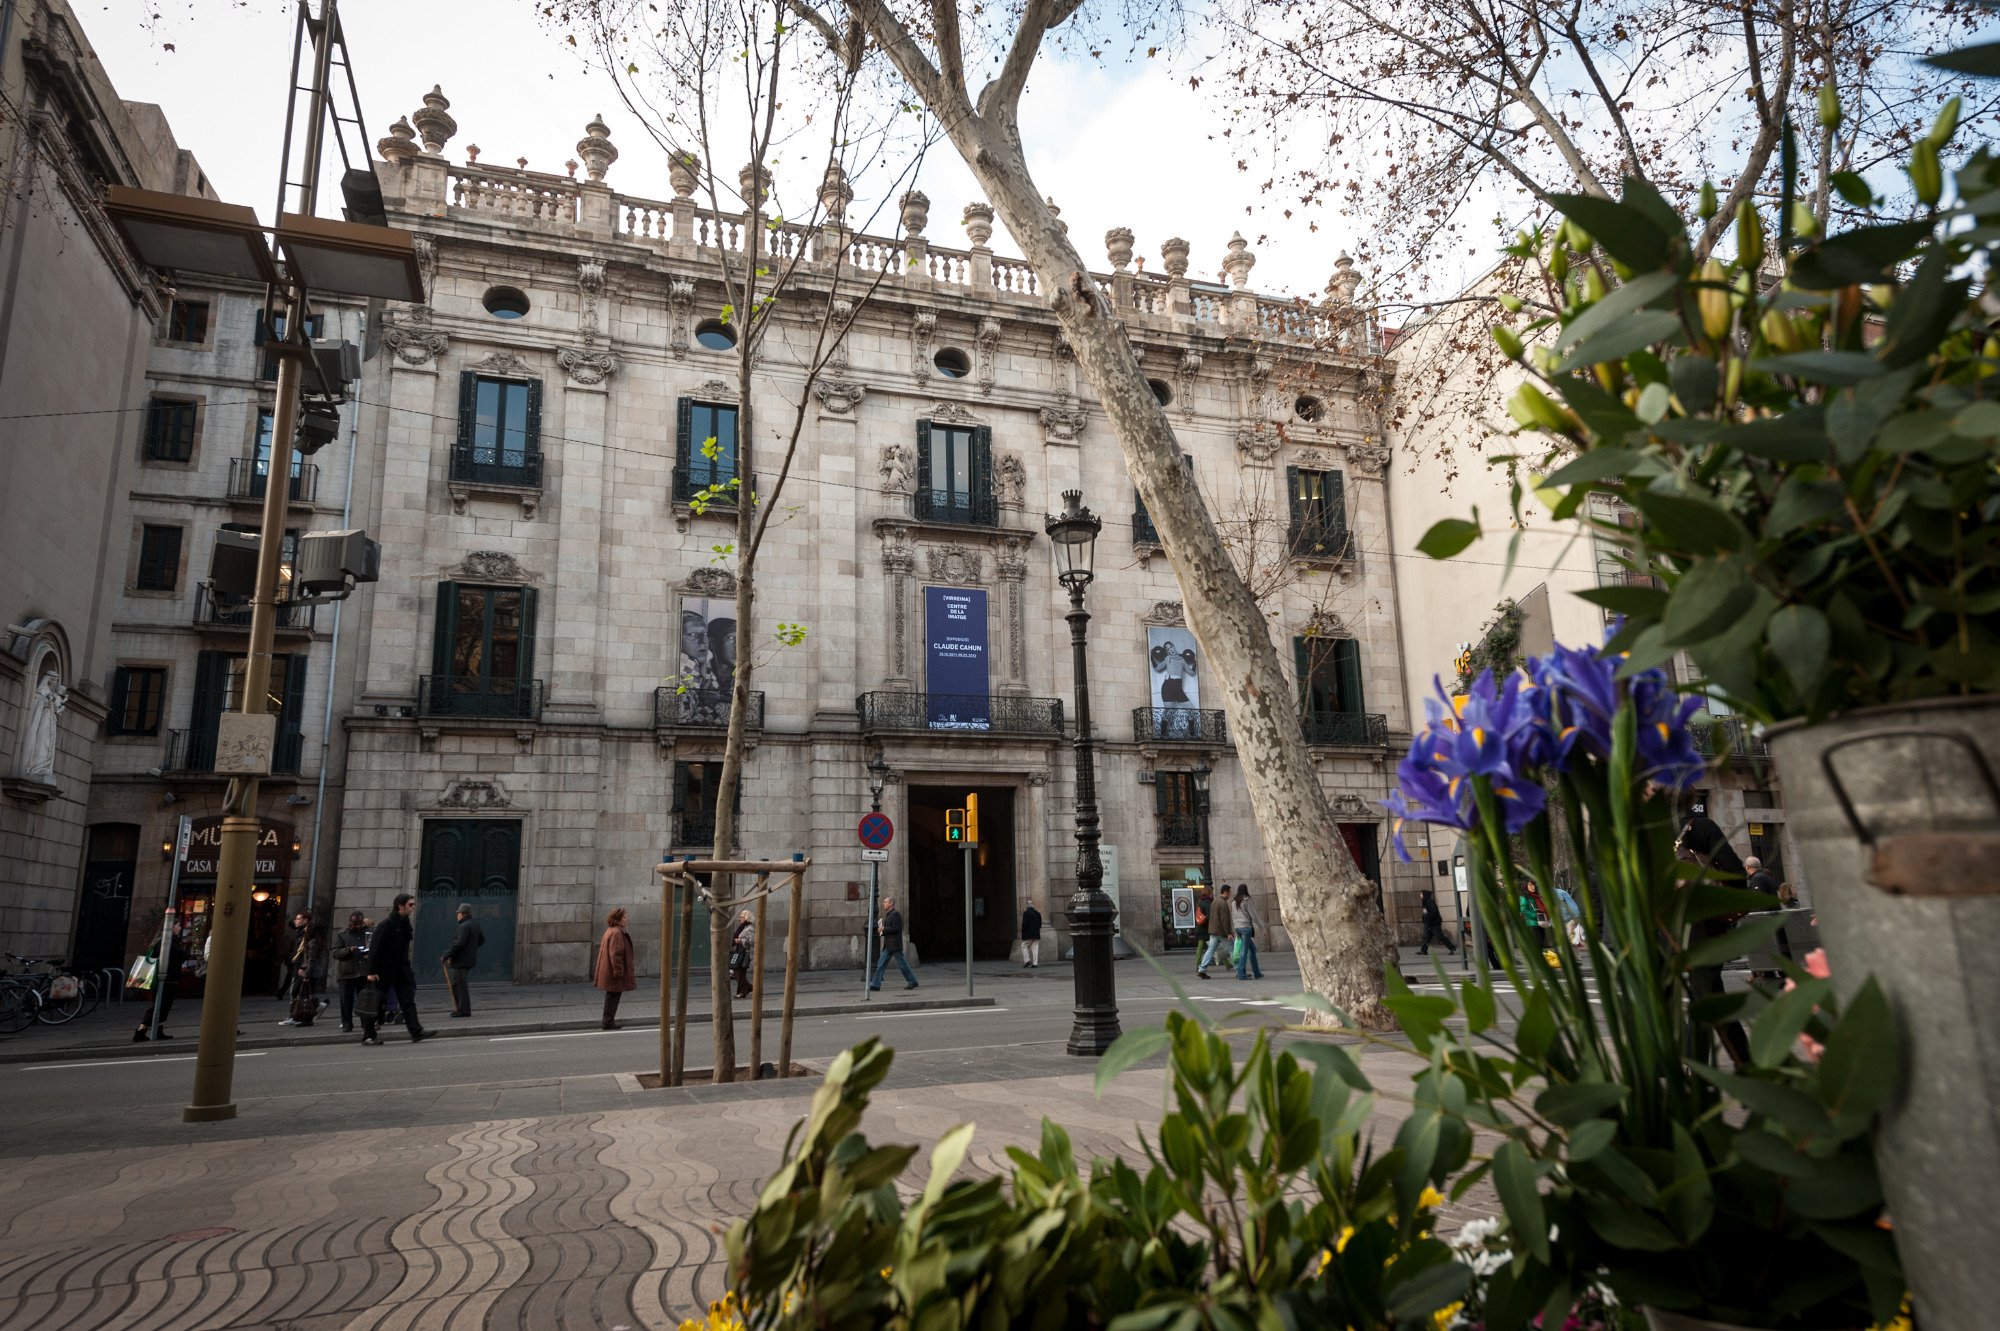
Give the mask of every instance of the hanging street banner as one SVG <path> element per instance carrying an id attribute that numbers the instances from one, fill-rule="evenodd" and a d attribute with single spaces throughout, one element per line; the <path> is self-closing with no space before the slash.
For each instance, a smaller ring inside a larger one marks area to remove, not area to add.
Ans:
<path id="1" fill-rule="evenodd" d="M 927 722 L 930 729 L 989 730 L 990 722 L 987 592 L 981 590 L 926 586 L 925 597 Z"/>

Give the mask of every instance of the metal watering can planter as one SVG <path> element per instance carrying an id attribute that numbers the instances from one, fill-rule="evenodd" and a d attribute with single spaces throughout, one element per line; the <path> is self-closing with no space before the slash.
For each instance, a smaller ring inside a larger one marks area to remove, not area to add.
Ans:
<path id="1" fill-rule="evenodd" d="M 1873 973 L 1896 1012 L 1905 1064 L 1877 1135 L 1881 1176 L 1901 1255 L 1924 1331 L 1987 1331 L 1994 1326 L 1993 1264 L 2000 1245 L 2000 982 L 2000 783 L 2000 697 L 1987 695 L 1863 709 L 1820 724 L 1782 723 L 1766 731 L 1786 792 L 1791 831 L 1805 866 L 1835 984 L 1846 995 Z M 1698 1321 L 1663 1322 L 1649 1310 L 1656 1331 L 1707 1326 Z"/>

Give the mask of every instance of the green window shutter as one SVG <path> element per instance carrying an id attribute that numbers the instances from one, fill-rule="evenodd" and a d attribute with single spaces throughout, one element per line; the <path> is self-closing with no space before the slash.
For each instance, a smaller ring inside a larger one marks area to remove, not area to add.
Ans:
<path id="1" fill-rule="evenodd" d="M 538 589 L 523 587 L 521 591 L 521 624 L 517 676 L 517 683 L 524 693 L 531 689 L 536 670 L 535 651 Z"/>
<path id="2" fill-rule="evenodd" d="M 109 705 L 108 722 L 108 733 L 115 735 L 128 733 L 125 724 L 131 673 L 128 668 L 120 666 L 115 669 Z"/>
<path id="3" fill-rule="evenodd" d="M 450 676 L 452 668 L 452 646 L 455 639 L 458 598 L 458 583 L 441 581 L 438 585 L 435 619 L 434 651 L 432 675 Z"/>
<path id="4" fill-rule="evenodd" d="M 1305 520 L 1304 506 L 1299 476 L 1299 469 L 1295 467 L 1286 467 L 1286 484 L 1291 530 L 1295 536 L 1301 531 Z"/>
<path id="5" fill-rule="evenodd" d="M 692 435 L 692 417 L 694 402 L 692 398 L 684 397 L 677 400 L 676 409 L 676 461 L 678 466 L 684 469 L 690 469 L 697 451 Z"/>
<path id="6" fill-rule="evenodd" d="M 527 417 L 526 424 L 526 452 L 532 455 L 541 451 L 540 440 L 542 421 L 542 404 L 543 384 L 540 378 L 527 382 L 526 404 Z"/>
<path id="7" fill-rule="evenodd" d="M 670 812 L 680 813 L 686 811 L 689 782 L 689 764 L 677 761 L 674 765 L 673 792 Z"/>
<path id="8" fill-rule="evenodd" d="M 1331 471 L 1323 477 L 1327 554 L 1346 555 L 1349 540 L 1344 499 L 1344 478 L 1341 472 Z"/>
<path id="9" fill-rule="evenodd" d="M 473 445 L 476 416 L 477 375 L 471 371 L 462 371 L 460 378 L 460 384 L 457 441 L 458 449 L 470 459 L 470 451 Z"/>
<path id="10" fill-rule="evenodd" d="M 997 524 L 997 504 L 994 492 L 991 439 L 991 427 L 981 426 L 973 431 L 971 463 L 969 471 L 971 491 L 969 498 L 975 522 Z"/>
<path id="11" fill-rule="evenodd" d="M 1359 645 L 1357 639 L 1335 639 L 1332 645 L 1338 691 L 1336 710 L 1345 713 L 1358 714 L 1365 711 L 1365 706 Z"/>
<path id="12" fill-rule="evenodd" d="M 1312 690 L 1312 640 L 1296 635 L 1293 639 L 1295 666 L 1300 710 L 1302 714 L 1310 715 L 1314 713 Z"/>
<path id="13" fill-rule="evenodd" d="M 924 506 L 928 501 L 932 483 L 931 444 L 931 422 L 921 419 L 917 424 L 917 439 L 916 484 L 919 497 L 917 510 L 920 516 L 925 512 Z"/>
<path id="14" fill-rule="evenodd" d="M 300 733 L 305 712 L 305 694 L 309 657 L 302 652 L 287 655 L 284 659 L 284 669 L 279 718 L 279 731 L 295 735 Z"/>
<path id="15" fill-rule="evenodd" d="M 190 718 L 190 729 L 197 734 L 214 734 L 227 702 L 229 653 L 207 649 L 198 654 L 194 682 L 194 695 Z"/>

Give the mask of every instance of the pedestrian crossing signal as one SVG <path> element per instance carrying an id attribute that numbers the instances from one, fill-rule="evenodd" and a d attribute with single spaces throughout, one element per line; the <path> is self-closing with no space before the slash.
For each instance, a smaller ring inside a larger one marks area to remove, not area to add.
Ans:
<path id="1" fill-rule="evenodd" d="M 955 808 L 946 810 L 946 838 L 948 843 L 961 844 L 967 842 L 966 809 Z"/>

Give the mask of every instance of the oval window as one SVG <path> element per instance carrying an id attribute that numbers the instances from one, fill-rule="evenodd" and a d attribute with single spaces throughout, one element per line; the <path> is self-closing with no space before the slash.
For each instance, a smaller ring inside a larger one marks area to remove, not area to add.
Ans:
<path id="1" fill-rule="evenodd" d="M 970 373 L 970 361 L 963 351 L 953 348 L 947 348 L 937 352 L 934 357 L 934 363 L 940 373 L 945 377 L 955 379 L 964 377 Z"/>
<path id="2" fill-rule="evenodd" d="M 1322 420 L 1324 413 L 1324 405 L 1320 399 L 1313 396 L 1306 395 L 1298 397 L 1295 403 L 1295 413 L 1300 420 L 1310 423 L 1316 423 Z"/>
<path id="3" fill-rule="evenodd" d="M 737 337 L 733 328 L 719 320 L 709 320 L 698 326 L 695 331 L 695 338 L 700 345 L 707 349 L 720 351 L 732 349 L 737 343 Z"/>
<path id="4" fill-rule="evenodd" d="M 529 312 L 530 302 L 526 294 L 516 288 L 508 286 L 496 286 L 488 289 L 483 298 L 483 304 L 488 313 L 497 318 L 509 320 L 521 318 Z"/>
<path id="5" fill-rule="evenodd" d="M 1167 406 L 1173 401 L 1173 395 L 1171 388 L 1165 381 L 1158 379 L 1148 379 L 1148 385 L 1157 402 L 1162 406 Z"/>

